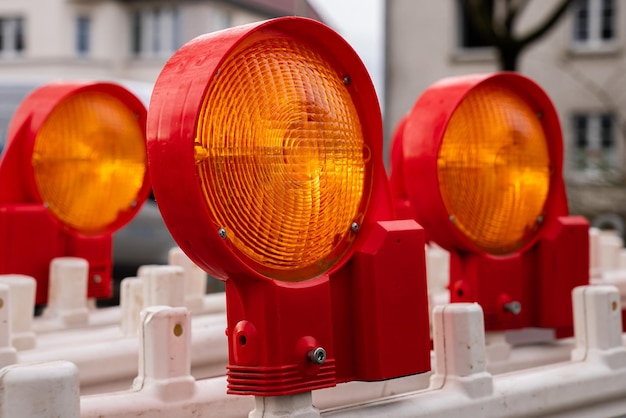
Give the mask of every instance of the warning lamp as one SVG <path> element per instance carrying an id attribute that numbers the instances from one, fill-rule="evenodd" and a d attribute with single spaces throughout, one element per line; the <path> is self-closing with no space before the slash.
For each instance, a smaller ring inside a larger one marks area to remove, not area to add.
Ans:
<path id="1" fill-rule="evenodd" d="M 43 304 L 47 301 L 49 264 L 53 257 L 72 256 L 84 258 L 90 263 L 88 297 L 101 298 L 111 296 L 112 233 L 130 220 L 137 212 L 149 193 L 145 131 L 146 109 L 137 97 L 119 85 L 100 82 L 49 83 L 33 91 L 18 107 L 9 127 L 7 147 L 0 162 L 0 231 L 3 238 L 0 242 L 0 273 L 20 273 L 35 277 L 37 281 L 36 303 Z"/>
<path id="2" fill-rule="evenodd" d="M 448 78 L 435 83 L 425 91 L 399 125 L 393 138 L 391 184 L 397 210 L 416 219 L 425 229 L 427 237 L 451 252 L 450 279 L 451 302 L 479 302 L 484 310 L 486 329 L 493 330 L 538 327 L 557 329 L 557 334 L 566 334 L 572 327 L 571 290 L 576 286 L 588 283 L 588 223 L 584 218 L 569 216 L 562 172 L 563 143 L 557 113 L 545 92 L 530 79 L 515 73 L 497 73 Z"/>
<path id="3" fill-rule="evenodd" d="M 352 380 L 379 380 L 426 371 L 430 368 L 423 229 L 413 220 L 394 221 L 393 205 L 382 161 L 382 123 L 376 95 L 367 71 L 354 51 L 338 34 L 318 22 L 304 18 L 286 17 L 225 30 L 195 38 L 176 52 L 162 70 L 153 91 L 147 125 L 150 176 L 163 218 L 178 245 L 203 269 L 226 282 L 229 349 L 228 384 L 229 393 L 274 396 L 308 391 Z"/>

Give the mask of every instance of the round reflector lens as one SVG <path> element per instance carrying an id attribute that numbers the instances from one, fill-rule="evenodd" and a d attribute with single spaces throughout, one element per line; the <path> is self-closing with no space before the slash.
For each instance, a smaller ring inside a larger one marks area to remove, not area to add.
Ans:
<path id="1" fill-rule="evenodd" d="M 330 268 L 345 252 L 354 238 L 351 225 L 362 220 L 369 194 L 365 189 L 366 166 L 370 150 L 365 142 L 358 114 L 343 76 L 322 56 L 303 42 L 287 37 L 270 36 L 258 32 L 243 43 L 225 59 L 209 87 L 200 112 L 195 147 L 197 168 L 207 205 L 217 225 L 238 252 L 252 261 L 251 267 L 270 278 L 287 281 L 303 280 L 316 276 Z"/>
<path id="2" fill-rule="evenodd" d="M 121 213 L 130 209 L 137 204 L 138 194 L 143 184 L 147 168 L 145 137 L 134 112 L 116 97 L 100 92 L 84 91 L 66 98 L 54 108 L 38 132 L 35 140 L 32 161 L 36 185 L 43 201 L 54 215 L 67 226 L 87 234 L 104 232 L 117 221 Z"/>
<path id="3" fill-rule="evenodd" d="M 505 254 L 521 248 L 532 239 L 540 224 L 550 184 L 550 162 L 547 142 L 539 115 L 517 92 L 501 84 L 485 82 L 470 91 L 453 114 L 446 129 L 438 155 L 437 170 L 441 193 L 446 208 L 455 226 L 479 249 L 492 254 Z"/>

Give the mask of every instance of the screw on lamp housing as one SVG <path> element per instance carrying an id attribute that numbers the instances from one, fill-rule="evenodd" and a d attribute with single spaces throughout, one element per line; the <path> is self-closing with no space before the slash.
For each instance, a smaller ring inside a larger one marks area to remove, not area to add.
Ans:
<path id="1" fill-rule="evenodd" d="M 308 355 L 309 360 L 315 364 L 320 365 L 324 363 L 327 355 L 325 350 L 321 347 L 317 347 L 309 352 Z"/>
<path id="2" fill-rule="evenodd" d="M 519 315 L 522 309 L 522 308 L 521 304 L 517 301 L 513 301 L 511 302 L 505 303 L 503 307 L 505 311 L 509 312 L 515 315 Z"/>

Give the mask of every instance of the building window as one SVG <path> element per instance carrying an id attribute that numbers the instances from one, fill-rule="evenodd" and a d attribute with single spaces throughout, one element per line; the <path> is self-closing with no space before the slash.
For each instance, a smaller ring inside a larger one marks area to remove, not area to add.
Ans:
<path id="1" fill-rule="evenodd" d="M 79 56 L 83 56 L 88 55 L 90 47 L 90 35 L 91 19 L 87 16 L 78 16 L 76 20 L 76 51 Z"/>
<path id="2" fill-rule="evenodd" d="M 602 113 L 600 114 L 575 114 L 572 119 L 573 125 L 573 133 L 575 156 L 575 170 L 580 171 L 609 172 L 617 167 L 616 153 L 615 124 L 615 119 L 613 114 L 609 113 Z"/>
<path id="3" fill-rule="evenodd" d="M 132 13 L 131 22 L 131 52 L 136 56 L 140 55 L 142 49 L 141 40 L 142 42 L 141 29 L 141 14 L 138 10 Z"/>
<path id="4" fill-rule="evenodd" d="M 24 19 L 21 17 L 0 17 L 0 56 L 12 56 L 20 54 L 24 51 L 25 47 L 24 36 Z"/>
<path id="5" fill-rule="evenodd" d="M 458 4 L 458 13 L 459 17 L 458 22 L 459 23 L 458 28 L 459 32 L 458 39 L 459 47 L 463 49 L 488 48 L 492 46 L 492 43 L 484 39 L 471 20 L 467 4 L 467 0 L 457 0 Z M 490 0 L 485 2 L 484 6 L 486 9 L 488 15 L 493 16 L 494 10 L 494 0 Z"/>
<path id="6" fill-rule="evenodd" d="M 574 10 L 573 31 L 573 39 L 576 44 L 599 44 L 609 42 L 616 38 L 616 0 L 578 0 L 575 4 Z"/>
<path id="7" fill-rule="evenodd" d="M 178 9 L 174 7 L 158 7 L 154 8 L 146 8 L 133 11 L 131 22 L 132 26 L 131 31 L 131 50 L 134 55 L 140 57 L 168 57 L 176 51 L 182 45 L 180 33 L 180 22 Z"/>

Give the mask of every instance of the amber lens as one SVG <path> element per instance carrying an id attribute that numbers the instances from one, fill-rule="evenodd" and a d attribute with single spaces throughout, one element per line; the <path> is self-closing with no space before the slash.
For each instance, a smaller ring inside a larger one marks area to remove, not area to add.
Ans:
<path id="1" fill-rule="evenodd" d="M 314 277 L 331 267 L 347 249 L 354 236 L 350 226 L 362 218 L 368 195 L 364 188 L 369 154 L 364 138 L 358 114 L 344 79 L 323 57 L 302 42 L 289 38 L 256 34 L 256 38 L 239 47 L 223 63 L 208 89 L 199 117 L 195 154 L 198 171 L 208 206 L 216 222 L 216 229 L 223 229 L 229 242 L 252 261 L 251 266 L 266 276 L 285 281 L 296 281 Z"/>
<path id="2" fill-rule="evenodd" d="M 521 96 L 511 89 L 497 83 L 483 83 L 469 93 L 453 114 L 444 135 L 438 157 L 438 175 L 442 197 L 451 219 L 459 230 L 481 250 L 494 254 L 504 254 L 519 249 L 532 239 L 541 222 L 541 217 L 550 184 L 549 152 L 540 116 Z"/>
<path id="3" fill-rule="evenodd" d="M 121 101 L 105 93 L 84 91 L 66 98 L 53 110 L 38 132 L 35 141 L 32 162 L 36 184 L 42 199 L 52 213 L 66 225 L 87 234 L 104 232 L 117 221 L 121 213 L 137 204 L 137 196 L 143 184 L 146 168 L 146 153 L 145 138 L 136 115 Z"/>

